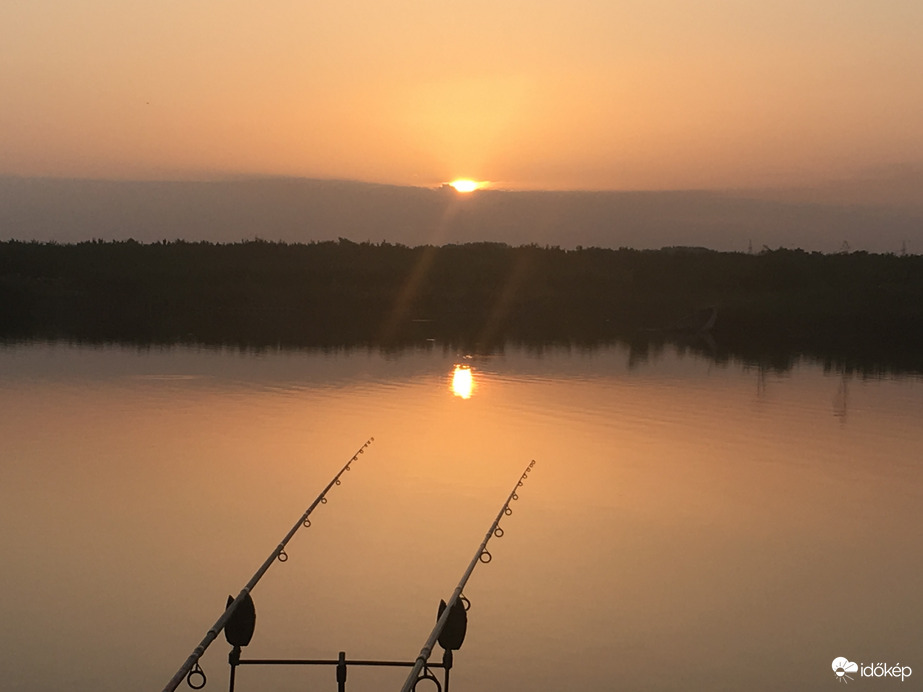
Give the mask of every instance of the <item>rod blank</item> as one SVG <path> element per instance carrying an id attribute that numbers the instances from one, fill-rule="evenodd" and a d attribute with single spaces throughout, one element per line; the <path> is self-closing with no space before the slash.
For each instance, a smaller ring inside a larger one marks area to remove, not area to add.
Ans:
<path id="1" fill-rule="evenodd" d="M 461 595 L 465 586 L 473 571 L 479 562 L 489 563 L 491 559 L 490 553 L 486 549 L 487 544 L 494 535 L 499 530 L 498 536 L 502 536 L 502 530 L 497 529 L 502 517 L 512 513 L 509 505 L 511 501 L 518 499 L 517 490 L 521 486 L 536 463 L 533 459 L 526 468 L 493 522 L 458 584 L 415 662 L 412 670 L 405 682 L 401 692 L 411 692 L 428 660 L 454 605 Z"/>
<path id="2" fill-rule="evenodd" d="M 326 494 L 335 485 L 340 483 L 340 477 L 374 440 L 374 437 L 370 437 L 332 479 L 293 526 L 273 551 L 209 630 L 206 635 L 163 689 L 163 692 L 173 692 L 189 674 L 210 644 L 217 638 L 238 606 L 256 585 L 275 560 L 285 561 L 287 557 L 284 548 L 299 529 L 303 526 L 310 526 L 309 516 L 319 504 L 326 503 Z M 200 673 L 202 677 L 204 686 L 204 674 Z"/>

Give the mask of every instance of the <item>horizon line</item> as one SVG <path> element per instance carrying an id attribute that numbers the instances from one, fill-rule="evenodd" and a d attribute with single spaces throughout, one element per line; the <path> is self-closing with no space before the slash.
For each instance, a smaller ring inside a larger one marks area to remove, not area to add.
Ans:
<path id="1" fill-rule="evenodd" d="M 264 182 L 307 182 L 363 185 L 372 187 L 395 188 L 441 192 L 447 191 L 464 196 L 476 197 L 480 193 L 607 193 L 620 194 L 643 193 L 688 193 L 727 194 L 810 191 L 822 191 L 829 186 L 875 182 L 890 177 L 894 177 L 894 173 L 875 176 L 864 175 L 845 178 L 832 178 L 810 183 L 794 183 L 745 186 L 683 187 L 523 187 L 486 180 L 484 186 L 472 192 L 460 193 L 453 189 L 450 181 L 441 181 L 429 184 L 394 183 L 354 178 L 324 177 L 305 175 L 246 173 L 209 174 L 174 177 L 113 177 L 77 176 L 54 174 L 25 174 L 0 172 L 0 180 L 72 182 L 122 184 L 206 184 Z M 909 167 L 904 169 L 910 175 L 923 175 L 923 168 Z"/>

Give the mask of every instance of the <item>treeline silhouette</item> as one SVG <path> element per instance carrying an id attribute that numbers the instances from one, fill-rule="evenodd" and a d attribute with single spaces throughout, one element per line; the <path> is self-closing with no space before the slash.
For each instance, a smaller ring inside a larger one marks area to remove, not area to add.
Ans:
<path id="1" fill-rule="evenodd" d="M 404 346 L 431 339 L 469 350 L 491 350 L 508 343 L 540 345 L 565 343 L 589 346 L 614 340 L 627 340 L 640 350 L 673 340 L 719 359 L 738 357 L 786 368 L 801 354 L 823 359 L 840 368 L 920 371 L 923 340 L 923 257 L 852 253 L 827 254 L 781 249 L 752 254 L 713 252 L 698 248 L 667 248 L 655 251 L 519 246 L 490 243 L 413 247 L 340 241 L 290 244 L 257 240 L 233 244 L 180 241 L 146 244 L 130 241 L 67 244 L 9 241 L 0 243 L 0 338 L 49 338 L 98 342 L 231 344 L 250 347 Z M 712 305 L 719 316 L 708 334 L 698 334 L 688 317 Z"/>

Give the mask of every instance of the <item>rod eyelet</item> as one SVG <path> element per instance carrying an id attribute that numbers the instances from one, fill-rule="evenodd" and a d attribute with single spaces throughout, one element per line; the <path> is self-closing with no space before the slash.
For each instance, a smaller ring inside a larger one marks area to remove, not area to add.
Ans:
<path id="1" fill-rule="evenodd" d="M 411 689 L 415 692 L 417 691 L 417 685 L 424 680 L 431 681 L 435 686 L 436 692 L 442 692 L 442 687 L 438 680 L 429 669 L 428 667 L 424 666 L 423 670 L 420 675 L 414 683 Z"/>
<path id="2" fill-rule="evenodd" d="M 196 662 L 194 668 L 190 670 L 186 677 L 186 682 L 189 687 L 196 690 L 202 689 L 207 684 L 207 679 L 205 674 L 198 662 Z"/>

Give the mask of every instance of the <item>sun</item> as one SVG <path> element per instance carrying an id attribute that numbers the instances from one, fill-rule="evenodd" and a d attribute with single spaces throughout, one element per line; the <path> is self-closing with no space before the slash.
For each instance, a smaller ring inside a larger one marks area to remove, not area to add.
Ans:
<path id="1" fill-rule="evenodd" d="M 479 189 L 485 186 L 486 182 L 480 182 L 468 179 L 457 179 L 448 184 L 460 193 L 469 193 Z"/>

